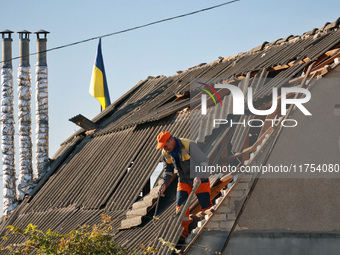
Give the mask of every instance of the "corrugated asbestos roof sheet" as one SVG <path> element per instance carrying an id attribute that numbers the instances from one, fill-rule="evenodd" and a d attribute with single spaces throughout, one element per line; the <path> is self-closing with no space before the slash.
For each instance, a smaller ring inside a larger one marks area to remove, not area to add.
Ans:
<path id="1" fill-rule="evenodd" d="M 148 182 L 160 160 L 160 151 L 156 150 L 156 136 L 160 131 L 167 130 L 177 137 L 188 137 L 198 142 L 205 152 L 209 154 L 215 153 L 220 155 L 230 145 L 230 153 L 238 153 L 242 151 L 246 139 L 249 134 L 249 128 L 217 126 L 208 125 L 215 118 L 227 119 L 232 116 L 232 96 L 224 89 L 217 90 L 222 96 L 222 106 L 209 107 L 206 117 L 202 116 L 198 106 L 201 92 L 197 88 L 200 81 L 211 85 L 218 83 L 231 83 L 246 91 L 247 87 L 254 87 L 254 101 L 267 100 L 271 95 L 272 88 L 279 88 L 286 85 L 288 81 L 303 73 L 308 65 L 328 51 L 340 45 L 339 20 L 320 29 L 308 32 L 301 36 L 292 36 L 270 43 L 266 42 L 250 51 L 233 57 L 221 58 L 214 62 L 197 66 L 172 76 L 151 77 L 139 83 L 104 111 L 92 120 L 98 127 L 94 134 L 88 136 L 82 128 L 64 142 L 52 159 L 50 172 L 41 181 L 31 198 L 26 198 L 18 207 L 13 215 L 3 222 L 0 228 L 2 233 L 6 225 L 11 224 L 21 227 L 33 223 L 44 229 L 49 228 L 65 233 L 83 224 L 100 223 L 100 214 L 105 213 L 117 219 L 113 224 L 116 228 L 116 237 L 119 242 L 132 249 L 139 248 L 140 244 L 152 244 L 161 249 L 158 237 L 175 241 L 181 230 L 172 221 L 175 209 L 175 197 L 169 194 L 168 199 L 163 201 L 158 220 L 155 224 L 151 219 L 153 211 L 150 211 L 140 227 L 117 231 L 127 211 L 140 197 L 140 193 Z M 255 116 L 247 114 L 237 121 L 249 120 Z M 168 254 L 169 250 L 164 249 L 161 253 Z M 169 192 L 175 193 L 175 185 Z M 17 241 L 12 239 L 7 242 Z"/>
<path id="2" fill-rule="evenodd" d="M 175 214 L 175 210 L 176 202 L 175 204 L 176 190 L 177 182 L 173 182 L 165 192 L 166 196 L 160 200 L 160 203 L 157 215 L 160 218 L 157 220 L 153 220 L 153 217 L 155 209 L 151 210 L 143 219 L 142 227 L 133 228 L 120 231 L 116 234 L 117 240 L 121 243 L 125 242 L 128 248 L 136 248 L 136 243 L 143 243 L 144 245 L 148 245 L 154 242 L 159 245 L 157 239 L 163 235 L 163 231 L 160 231 L 163 225 L 167 224 L 168 220 L 172 218 Z M 169 232 L 176 227 L 177 230 L 178 226 L 168 226 Z"/>
<path id="3" fill-rule="evenodd" d="M 339 43 L 340 35 L 340 30 L 334 30 L 339 24 L 332 22 L 333 26 L 318 30 L 314 30 L 301 36 L 290 36 L 285 39 L 281 39 L 271 43 L 267 43 L 248 52 L 242 53 L 234 57 L 221 59 L 209 64 L 203 64 L 169 77 L 162 76 L 156 77 L 151 77 L 139 83 L 132 89 L 95 118 L 92 120 L 104 128 L 103 132 L 124 126 L 138 121 L 141 117 L 156 111 L 161 105 L 175 97 L 176 94 L 182 94 L 189 89 L 192 84 L 199 79 L 205 79 L 207 83 L 214 83 L 235 78 L 239 75 L 244 75 L 250 72 L 286 65 L 291 62 L 295 64 L 304 59 L 314 60 Z M 64 142 L 69 142 L 74 136 L 80 134 L 85 131 L 81 129 Z M 287 72 L 294 76 L 293 70 L 288 68 Z M 303 64 L 295 67 L 297 72 L 299 68 L 303 68 Z M 143 121 L 147 121 L 146 117 Z"/>

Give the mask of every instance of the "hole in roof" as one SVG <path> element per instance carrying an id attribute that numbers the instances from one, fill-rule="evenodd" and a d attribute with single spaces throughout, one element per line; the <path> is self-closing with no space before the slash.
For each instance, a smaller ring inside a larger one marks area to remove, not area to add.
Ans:
<path id="1" fill-rule="evenodd" d="M 160 181 L 160 175 L 162 171 L 163 167 L 163 162 L 159 162 L 159 163 L 156 167 L 152 175 L 151 176 L 151 187 L 154 187 L 158 185 L 156 184 L 159 179 Z"/>
<path id="2" fill-rule="evenodd" d="M 269 72 L 267 78 L 273 78 L 281 72 L 281 70 L 276 70 Z"/>
<path id="3" fill-rule="evenodd" d="M 129 172 L 134 162 L 133 160 L 127 169 L 127 174 Z"/>
<path id="4" fill-rule="evenodd" d="M 155 169 L 154 170 L 149 180 L 141 191 L 139 195 L 139 196 L 136 201 L 140 200 L 140 199 L 149 194 L 151 189 L 155 187 L 160 180 L 161 179 L 160 176 L 161 173 L 163 168 L 163 162 L 159 162 Z M 129 167 L 128 170 L 129 172 Z"/>

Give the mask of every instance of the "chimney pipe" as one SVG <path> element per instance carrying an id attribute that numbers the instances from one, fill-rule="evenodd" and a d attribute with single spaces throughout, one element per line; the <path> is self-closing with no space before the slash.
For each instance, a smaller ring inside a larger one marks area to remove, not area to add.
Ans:
<path id="1" fill-rule="evenodd" d="M 47 35 L 49 32 L 44 30 L 40 30 L 34 33 L 37 35 L 37 49 L 38 53 L 36 67 L 36 126 L 36 140 L 37 144 L 36 149 L 36 166 L 38 175 L 38 179 L 41 179 L 45 174 L 47 170 L 45 166 L 47 165 L 49 158 L 49 129 L 48 106 L 48 71 L 47 66 L 46 51 Z"/>
<path id="2" fill-rule="evenodd" d="M 32 158 L 31 117 L 31 70 L 29 60 L 29 35 L 31 32 L 25 30 L 19 32 L 20 58 L 20 62 L 18 70 L 18 99 L 19 107 L 18 111 L 19 123 L 19 168 L 20 172 L 18 189 L 19 193 L 18 196 L 21 201 L 24 198 L 25 194 L 29 194 L 33 187 L 33 179 Z"/>
<path id="3" fill-rule="evenodd" d="M 3 209 L 4 215 L 7 215 L 16 208 L 17 204 L 16 193 L 16 176 L 14 154 L 15 156 L 14 141 L 15 130 L 14 125 L 14 110 L 13 87 L 12 55 L 12 40 L 11 35 L 14 31 L 6 30 L 1 32 L 2 36 L 2 42 L 3 52 L 2 57 L 3 65 L 1 69 L 1 76 L 2 80 L 1 83 L 1 138 L 2 142 L 1 147 L 2 153 L 3 175 Z"/>
<path id="4" fill-rule="evenodd" d="M 3 64 L 2 68 L 12 68 L 12 41 L 11 34 L 14 33 L 14 32 L 7 29 L 1 32 L 2 36 L 3 47 L 1 48 L 3 49 L 2 52 L 3 60 L 2 58 Z"/>

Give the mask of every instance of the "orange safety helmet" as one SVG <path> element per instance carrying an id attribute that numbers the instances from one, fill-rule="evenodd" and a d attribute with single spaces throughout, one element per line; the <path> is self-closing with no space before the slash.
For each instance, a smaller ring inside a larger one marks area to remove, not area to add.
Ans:
<path id="1" fill-rule="evenodd" d="M 156 148 L 156 149 L 160 149 L 164 147 L 167 141 L 171 136 L 170 132 L 166 131 L 162 131 L 157 137 L 157 140 L 158 144 Z"/>

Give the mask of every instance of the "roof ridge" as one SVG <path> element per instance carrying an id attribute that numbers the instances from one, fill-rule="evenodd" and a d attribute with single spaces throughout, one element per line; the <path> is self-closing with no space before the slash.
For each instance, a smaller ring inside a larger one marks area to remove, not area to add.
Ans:
<path id="1" fill-rule="evenodd" d="M 281 46 L 285 44 L 295 43 L 300 40 L 304 40 L 310 37 L 315 37 L 315 39 L 334 30 L 335 31 L 340 28 L 340 16 L 337 20 L 331 23 L 327 21 L 321 29 L 315 28 L 310 31 L 306 32 L 301 35 L 290 35 L 285 38 L 280 38 L 272 42 L 265 41 L 258 46 L 250 50 L 245 52 L 241 52 L 237 54 L 232 56 L 220 57 L 216 60 L 209 63 L 202 63 L 193 67 L 191 67 L 183 71 L 177 71 L 177 74 L 181 74 L 190 71 L 196 70 L 206 65 L 212 65 L 224 62 L 236 60 L 246 55 L 258 53 L 260 51 L 265 51 L 270 49 L 276 46 Z M 177 76 L 173 75 L 172 77 Z"/>

